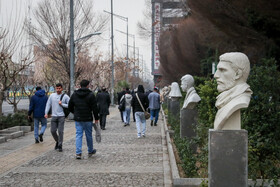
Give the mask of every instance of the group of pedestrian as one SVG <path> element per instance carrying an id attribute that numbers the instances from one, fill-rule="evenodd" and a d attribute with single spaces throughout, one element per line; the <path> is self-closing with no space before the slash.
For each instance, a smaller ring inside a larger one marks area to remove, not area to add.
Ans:
<path id="1" fill-rule="evenodd" d="M 135 119 L 137 131 L 137 136 L 138 138 L 147 136 L 146 135 L 146 123 L 145 112 L 149 110 L 150 114 L 151 126 L 157 126 L 157 124 L 160 108 L 160 96 L 159 91 L 157 87 L 154 87 L 153 92 L 145 92 L 143 85 L 138 85 L 137 91 L 136 92 L 132 92 L 128 89 L 130 88 L 123 89 L 123 91 L 118 93 L 118 103 L 119 105 L 123 105 L 126 107 L 119 107 L 121 115 L 121 117 L 125 127 L 130 125 L 130 119 L 131 109 L 133 110 L 132 114 Z"/>
<path id="2" fill-rule="evenodd" d="M 61 83 L 56 84 L 56 93 L 52 93 L 48 98 L 46 95 L 44 90 L 40 87 L 36 87 L 36 93 L 31 97 L 30 104 L 28 113 L 28 117 L 30 120 L 33 112 L 34 124 L 34 131 L 35 143 L 43 142 L 43 137 L 45 130 L 47 126 L 47 119 L 51 110 L 51 133 L 55 142 L 55 150 L 62 152 L 63 139 L 65 118 L 64 108 L 68 108 L 69 111 L 74 114 L 74 118 L 76 131 L 76 158 L 81 160 L 82 154 L 82 142 L 83 134 L 85 131 L 87 145 L 88 149 L 88 155 L 89 157 L 96 153 L 96 149 L 93 148 L 92 128 L 93 126 L 93 116 L 95 120 L 95 124 L 98 124 L 100 117 L 100 123 L 101 129 L 105 130 L 106 116 L 109 115 L 109 108 L 111 101 L 108 93 L 105 87 L 102 88 L 101 93 L 98 93 L 96 98 L 93 92 L 89 90 L 89 80 L 82 80 L 80 83 L 80 89 L 77 90 L 72 94 L 71 99 L 66 93 L 62 93 L 63 87 Z M 41 129 L 39 134 L 39 124 L 41 121 Z"/>

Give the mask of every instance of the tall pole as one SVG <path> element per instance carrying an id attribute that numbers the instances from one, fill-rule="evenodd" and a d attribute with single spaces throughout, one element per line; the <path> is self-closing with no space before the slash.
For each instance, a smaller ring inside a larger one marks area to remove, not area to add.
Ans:
<path id="1" fill-rule="evenodd" d="M 114 39 L 113 30 L 113 0 L 111 0 L 111 54 L 112 52 L 111 56 L 112 54 L 111 59 L 111 64 L 112 62 L 111 67 L 112 74 L 111 87 L 111 103 L 114 104 L 114 48 L 113 37 Z"/>
<path id="2" fill-rule="evenodd" d="M 70 95 L 72 95 L 74 91 L 74 14 L 73 7 L 74 5 L 73 0 L 70 0 Z"/>
<path id="3" fill-rule="evenodd" d="M 126 82 L 128 82 L 128 17 L 127 19 L 127 50 L 126 63 L 126 76 L 125 74 L 126 78 L 125 76 Z"/>
<path id="4" fill-rule="evenodd" d="M 135 69 L 135 63 L 136 65 L 135 59 L 136 61 L 135 54 L 135 36 L 133 35 L 134 42 L 133 43 L 134 53 L 133 51 L 134 55 L 134 65 L 133 74 L 135 78 L 136 76 L 136 75 L 135 72 L 136 74 Z"/>

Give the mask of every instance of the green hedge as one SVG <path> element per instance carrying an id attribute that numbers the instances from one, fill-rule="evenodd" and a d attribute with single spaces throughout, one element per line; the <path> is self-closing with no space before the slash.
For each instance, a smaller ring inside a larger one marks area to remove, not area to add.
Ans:
<path id="1" fill-rule="evenodd" d="M 0 119 L 0 130 L 15 126 L 32 126 L 32 123 L 29 122 L 27 118 L 27 111 L 25 110 L 21 110 L 14 114 L 9 114 L 6 116 L 1 116 Z"/>
<path id="2" fill-rule="evenodd" d="M 275 180 L 280 178 L 280 107 L 280 74 L 277 70 L 275 59 L 263 59 L 258 66 L 254 66 L 251 70 L 248 83 L 253 91 L 252 99 L 248 108 L 241 111 L 242 115 L 242 128 L 248 131 L 249 146 L 248 165 L 249 178 L 255 179 L 259 179 L 263 178 L 268 179 Z M 196 137 L 189 139 L 185 138 L 181 140 L 179 125 L 180 121 L 175 119 L 171 115 L 169 121 L 175 133 L 173 137 L 182 162 L 181 165 L 188 177 L 207 177 L 208 167 L 208 130 L 213 127 L 213 125 L 217 109 L 215 108 L 216 96 L 218 95 L 216 82 L 212 80 L 194 77 L 196 81 L 201 83 L 195 88 L 201 99 L 200 103 L 198 105 L 198 123 L 196 127 L 194 127 L 196 133 Z M 197 147 L 197 152 L 191 151 L 193 146 Z M 184 98 L 182 98 L 182 103 Z"/>

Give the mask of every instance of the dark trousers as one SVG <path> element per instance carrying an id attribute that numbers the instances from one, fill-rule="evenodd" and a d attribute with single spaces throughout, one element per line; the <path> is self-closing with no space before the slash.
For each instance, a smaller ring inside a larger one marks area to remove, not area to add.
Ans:
<path id="1" fill-rule="evenodd" d="M 63 116 L 59 116 L 61 117 L 52 117 L 51 122 L 51 133 L 55 141 L 59 143 L 57 144 L 60 146 L 62 146 L 63 141 L 64 127 L 65 117 Z M 58 135 L 57 133 L 58 130 Z"/>
<path id="2" fill-rule="evenodd" d="M 132 107 L 133 117 L 133 121 L 135 122 L 136 121 L 135 118 L 135 112 L 134 107 Z"/>
<path id="3" fill-rule="evenodd" d="M 121 110 L 120 113 L 122 122 L 124 122 L 123 118 L 123 114 Z"/>
<path id="4" fill-rule="evenodd" d="M 107 115 L 105 114 L 100 114 L 100 128 L 105 128 L 106 124 L 106 119 Z"/>

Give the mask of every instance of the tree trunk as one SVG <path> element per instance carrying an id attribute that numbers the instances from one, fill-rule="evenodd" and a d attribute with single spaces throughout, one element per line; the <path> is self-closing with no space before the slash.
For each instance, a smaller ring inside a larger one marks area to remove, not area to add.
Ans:
<path id="1" fill-rule="evenodd" d="M 13 105 L 14 114 L 15 113 L 18 111 L 17 105 L 16 101 Z"/>
<path id="2" fill-rule="evenodd" d="M 0 116 L 4 115 L 2 113 L 2 108 L 4 97 L 4 92 L 2 91 L 0 91 Z"/>

